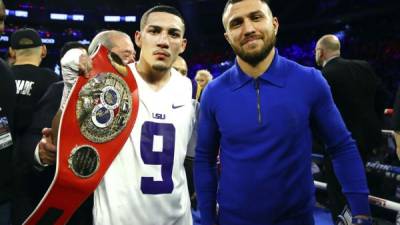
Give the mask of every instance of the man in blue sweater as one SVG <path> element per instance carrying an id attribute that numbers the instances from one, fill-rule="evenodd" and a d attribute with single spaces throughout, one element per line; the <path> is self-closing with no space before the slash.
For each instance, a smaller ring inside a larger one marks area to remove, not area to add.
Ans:
<path id="1" fill-rule="evenodd" d="M 195 180 L 199 206 L 203 225 L 219 224 L 224 225 L 313 225 L 313 201 L 314 189 L 311 171 L 311 137 L 310 124 L 314 123 L 324 140 L 332 157 L 334 168 L 353 214 L 353 224 L 371 224 L 368 200 L 368 189 L 362 163 L 354 141 L 345 126 L 332 98 L 328 84 L 318 70 L 302 66 L 279 55 L 274 46 L 279 25 L 277 19 L 272 14 L 266 0 L 229 0 L 225 7 L 222 20 L 226 31 L 225 37 L 237 55 L 235 65 L 209 84 L 203 94 L 200 110 L 198 141 L 196 149 L 195 168 Z M 216 158 L 220 151 L 221 173 L 217 178 Z M 216 201 L 220 205 L 217 213 Z"/>

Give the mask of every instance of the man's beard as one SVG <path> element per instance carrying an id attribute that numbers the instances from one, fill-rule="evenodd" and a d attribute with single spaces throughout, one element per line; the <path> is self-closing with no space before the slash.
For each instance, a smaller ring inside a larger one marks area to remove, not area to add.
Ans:
<path id="1" fill-rule="evenodd" d="M 152 65 L 151 66 L 153 72 L 149 74 L 149 76 L 147 78 L 150 83 L 153 83 L 158 81 L 163 78 L 165 74 L 170 68 L 165 65 L 165 64 L 160 63 L 156 63 Z"/>
<path id="2" fill-rule="evenodd" d="M 256 67 L 259 63 L 265 59 L 274 47 L 275 45 L 276 39 L 275 35 L 271 35 L 270 39 L 270 43 L 263 39 L 262 42 L 263 40 L 264 45 L 261 50 L 254 52 L 251 53 L 247 52 L 241 47 L 232 46 L 233 49 L 236 54 L 244 61 L 254 67 Z"/>

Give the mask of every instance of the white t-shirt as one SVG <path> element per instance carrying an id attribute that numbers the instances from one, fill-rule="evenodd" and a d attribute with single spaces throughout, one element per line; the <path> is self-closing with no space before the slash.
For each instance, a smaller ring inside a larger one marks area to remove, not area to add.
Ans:
<path id="1" fill-rule="evenodd" d="M 137 118 L 130 136 L 120 152 L 111 165 L 94 193 L 94 204 L 93 213 L 95 225 L 191 225 L 192 221 L 189 197 L 185 172 L 183 164 L 185 158 L 187 146 L 194 126 L 194 110 L 191 100 L 191 83 L 172 68 L 171 77 L 167 84 L 159 91 L 152 90 L 146 82 L 141 78 L 136 69 L 136 64 L 129 64 L 138 85 L 139 101 L 139 109 Z"/>

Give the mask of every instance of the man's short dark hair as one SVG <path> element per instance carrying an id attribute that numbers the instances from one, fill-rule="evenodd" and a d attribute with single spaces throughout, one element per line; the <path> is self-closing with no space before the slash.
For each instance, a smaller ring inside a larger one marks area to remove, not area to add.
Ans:
<path id="1" fill-rule="evenodd" d="M 225 14 L 225 10 L 226 11 L 228 6 L 231 4 L 235 4 L 235 3 L 243 1 L 244 0 L 228 0 L 226 3 L 225 7 L 224 8 L 223 14 Z M 269 0 L 268 0 L 259 0 L 263 2 L 265 2 L 268 6 L 270 2 Z"/>
<path id="2" fill-rule="evenodd" d="M 227 1 L 222 14 L 222 18 L 224 16 L 229 5 L 237 3 L 242 1 L 244 0 L 229 0 Z M 263 2 L 269 6 L 270 2 L 270 0 L 258 0 L 262 2 Z M 271 13 L 272 15 L 272 12 Z"/>
<path id="3" fill-rule="evenodd" d="M 175 7 L 167 5 L 157 5 L 148 10 L 142 15 L 140 23 L 140 30 L 143 30 L 147 22 L 147 20 L 150 14 L 156 12 L 162 12 L 171 14 L 176 16 L 180 18 L 184 26 L 184 31 L 185 29 L 185 23 L 182 15 L 181 14 Z"/>

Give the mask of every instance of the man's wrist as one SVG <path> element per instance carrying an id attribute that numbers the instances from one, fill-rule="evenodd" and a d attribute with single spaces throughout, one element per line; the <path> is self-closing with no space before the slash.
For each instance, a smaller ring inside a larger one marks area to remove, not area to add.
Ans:
<path id="1" fill-rule="evenodd" d="M 47 164 L 42 162 L 39 155 L 39 144 L 37 144 L 35 149 L 34 156 L 35 160 L 37 164 L 37 166 L 46 167 L 50 165 Z"/>

